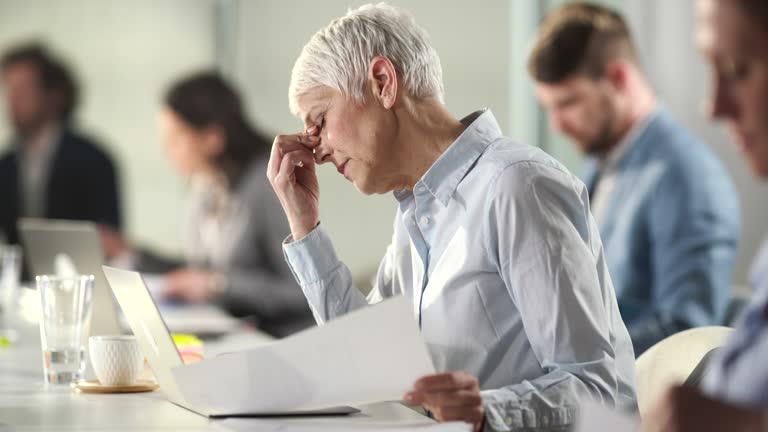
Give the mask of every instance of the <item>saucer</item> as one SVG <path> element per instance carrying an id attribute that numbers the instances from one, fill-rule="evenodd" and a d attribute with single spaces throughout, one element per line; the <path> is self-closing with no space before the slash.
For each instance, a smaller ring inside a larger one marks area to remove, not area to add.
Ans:
<path id="1" fill-rule="evenodd" d="M 81 380 L 76 383 L 72 383 L 73 389 L 80 393 L 125 393 L 148 392 L 156 390 L 159 386 L 155 381 L 140 379 L 133 384 L 125 386 L 107 386 L 103 385 L 97 380 Z"/>

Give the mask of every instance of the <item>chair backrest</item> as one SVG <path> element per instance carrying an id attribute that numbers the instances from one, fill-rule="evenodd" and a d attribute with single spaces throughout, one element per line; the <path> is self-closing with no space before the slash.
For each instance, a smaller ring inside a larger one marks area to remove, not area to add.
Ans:
<path id="1" fill-rule="evenodd" d="M 722 345 L 732 329 L 727 327 L 717 326 L 710 326 L 691 329 L 669 336 L 649 349 L 638 358 L 636 364 L 636 387 L 639 411 L 641 416 L 651 407 L 663 391 L 667 389 L 670 385 L 683 383 L 694 370 L 705 355 L 713 349 Z"/>

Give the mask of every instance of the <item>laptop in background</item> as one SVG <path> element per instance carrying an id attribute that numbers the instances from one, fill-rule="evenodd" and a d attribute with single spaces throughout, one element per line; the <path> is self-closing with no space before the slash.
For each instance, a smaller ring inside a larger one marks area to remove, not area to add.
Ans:
<path id="1" fill-rule="evenodd" d="M 23 248 L 33 275 L 58 274 L 88 274 L 94 276 L 93 300 L 90 335 L 114 335 L 124 333 L 119 323 L 114 300 L 102 270 L 103 256 L 97 225 L 92 222 L 22 218 L 18 223 Z"/>
<path id="2" fill-rule="evenodd" d="M 130 328 L 120 311 L 102 271 L 102 266 L 105 262 L 97 226 L 90 222 L 24 218 L 18 224 L 22 241 L 33 275 L 56 274 L 63 268 L 65 273 L 84 274 L 93 274 L 95 278 L 91 331 L 90 335 L 114 335 L 129 332 Z M 240 327 L 240 322 L 220 308 L 210 304 L 192 305 L 168 303 L 160 305 L 160 311 L 172 332 L 211 336 L 226 334 Z M 158 275 L 153 275 L 153 279 L 158 279 Z"/>

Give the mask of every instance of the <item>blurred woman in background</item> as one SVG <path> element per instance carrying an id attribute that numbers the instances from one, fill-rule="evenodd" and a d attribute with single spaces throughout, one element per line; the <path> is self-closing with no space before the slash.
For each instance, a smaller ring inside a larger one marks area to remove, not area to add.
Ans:
<path id="1" fill-rule="evenodd" d="M 283 258 L 282 241 L 289 228 L 281 207 L 265 176 L 271 142 L 254 130 L 247 120 L 239 97 L 233 88 L 217 74 L 207 72 L 188 77 L 174 84 L 167 93 L 159 118 L 162 142 L 169 158 L 180 174 L 190 180 L 192 203 L 185 246 L 185 265 L 166 273 L 159 292 L 153 293 L 163 299 L 195 303 L 210 301 L 219 304 L 235 316 L 253 316 L 261 329 L 277 337 L 284 336 L 314 324 L 313 319 L 304 296 Z M 141 255 L 134 265 L 140 271 L 156 271 L 160 268 L 150 262 L 147 255 Z"/>

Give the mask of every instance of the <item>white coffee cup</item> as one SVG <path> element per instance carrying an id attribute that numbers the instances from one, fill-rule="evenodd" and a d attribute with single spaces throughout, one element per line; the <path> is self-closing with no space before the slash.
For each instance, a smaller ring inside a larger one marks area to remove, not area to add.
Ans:
<path id="1" fill-rule="evenodd" d="M 100 383 L 105 386 L 125 386 L 134 384 L 143 367 L 143 354 L 134 336 L 124 336 L 90 336 L 89 341 L 89 354 L 94 371 Z"/>

